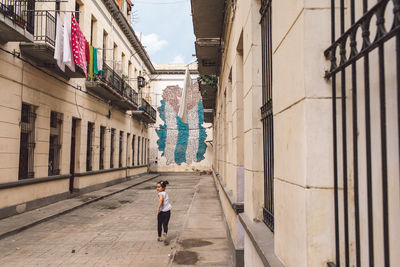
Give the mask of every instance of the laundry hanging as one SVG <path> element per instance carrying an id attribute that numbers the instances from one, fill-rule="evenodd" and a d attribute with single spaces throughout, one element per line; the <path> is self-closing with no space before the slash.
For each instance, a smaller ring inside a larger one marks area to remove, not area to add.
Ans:
<path id="1" fill-rule="evenodd" d="M 72 48 L 74 63 L 80 67 L 83 71 L 86 77 L 87 77 L 87 65 L 86 44 L 87 42 L 76 20 L 74 15 L 72 13 L 71 18 L 71 34 Z"/>
<path id="2" fill-rule="evenodd" d="M 64 17 L 64 39 L 63 46 L 64 44 L 63 53 L 63 62 L 71 71 L 75 72 L 75 64 L 72 55 L 71 35 L 71 25 L 66 15 Z"/>
<path id="3" fill-rule="evenodd" d="M 58 67 L 64 72 L 65 70 L 65 65 L 63 62 L 64 39 L 64 31 L 63 27 L 59 13 L 57 13 L 56 20 L 56 35 L 55 42 L 54 59 L 56 59 Z"/>
<path id="4" fill-rule="evenodd" d="M 97 48 L 93 48 L 93 70 L 94 74 L 98 74 L 99 71 L 98 66 L 98 62 L 97 55 L 98 57 L 98 52 Z"/>
<path id="5" fill-rule="evenodd" d="M 90 54 L 89 58 L 88 71 L 88 77 L 90 78 L 94 78 L 94 71 L 93 66 L 94 68 L 93 55 L 93 48 L 90 44 L 89 46 L 89 56 Z"/>

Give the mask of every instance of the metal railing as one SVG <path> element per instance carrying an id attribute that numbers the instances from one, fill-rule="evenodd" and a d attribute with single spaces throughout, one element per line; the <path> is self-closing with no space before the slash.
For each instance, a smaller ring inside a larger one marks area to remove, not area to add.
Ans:
<path id="1" fill-rule="evenodd" d="M 17 24 L 23 28 L 26 28 L 27 31 L 33 34 L 33 18 L 34 14 L 26 11 L 34 9 L 35 4 L 35 0 L 0 0 L 0 13 L 1 13 L 10 18 Z"/>
<path id="2" fill-rule="evenodd" d="M 128 99 L 132 102 L 137 105 L 138 103 L 138 93 L 125 81 L 110 67 L 105 63 L 103 63 L 103 70 L 100 74 L 99 76 L 102 81 L 106 83 L 122 96 Z"/>
<path id="3" fill-rule="evenodd" d="M 332 87 L 333 175 L 335 214 L 335 244 L 336 260 L 328 266 L 386 266 L 395 265 L 395 256 L 398 252 L 398 247 L 394 246 L 394 238 L 399 221 L 394 207 L 398 207 L 398 193 L 390 183 L 399 178 L 393 173 L 398 166 L 398 156 L 400 144 L 400 116 L 400 14 L 399 1 L 381 0 L 370 6 L 370 1 L 364 0 L 360 3 L 350 1 L 331 2 L 331 34 L 332 44 L 324 53 L 331 63 L 330 70 L 326 72 L 326 78 L 331 80 Z M 389 64 L 393 59 L 393 65 Z M 398 151 L 394 153 L 396 146 Z"/>
<path id="4" fill-rule="evenodd" d="M 156 120 L 156 111 L 146 100 L 142 98 L 142 101 L 141 106 L 142 110 L 148 114 L 152 119 Z"/>
<path id="5" fill-rule="evenodd" d="M 29 11 L 26 13 L 32 16 L 33 25 L 32 26 L 34 30 L 33 33 L 34 37 L 34 41 L 39 42 L 44 42 L 53 46 L 55 45 L 56 33 L 56 21 L 55 16 L 50 13 L 55 11 Z"/>

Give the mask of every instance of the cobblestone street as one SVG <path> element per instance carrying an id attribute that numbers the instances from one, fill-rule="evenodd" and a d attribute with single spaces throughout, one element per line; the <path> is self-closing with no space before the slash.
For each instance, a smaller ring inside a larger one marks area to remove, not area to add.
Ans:
<path id="1" fill-rule="evenodd" d="M 175 266 L 196 264 L 196 266 L 231 266 L 231 258 L 222 210 L 218 200 L 216 190 L 211 176 L 168 176 L 156 178 L 122 192 L 92 203 L 16 234 L 0 240 L 0 266 L 150 266 Z M 166 188 L 173 207 L 168 236 L 169 246 L 157 241 L 156 218 L 157 195 L 155 189 L 155 182 L 166 178 L 171 184 Z M 90 200 L 90 193 L 79 197 L 82 202 Z"/>

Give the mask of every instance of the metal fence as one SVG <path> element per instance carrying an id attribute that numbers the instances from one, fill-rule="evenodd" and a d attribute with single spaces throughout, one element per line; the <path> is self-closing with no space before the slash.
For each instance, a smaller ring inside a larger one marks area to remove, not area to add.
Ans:
<path id="1" fill-rule="evenodd" d="M 400 78 L 400 0 L 379 0 L 372 6 L 368 6 L 371 1 L 340 0 L 336 2 L 331 0 L 331 33 L 332 45 L 325 51 L 325 55 L 331 62 L 331 66 L 325 77 L 332 81 L 333 147 L 333 174 L 335 214 L 335 241 L 336 263 L 329 263 L 330 266 L 389 266 L 394 264 L 392 256 L 398 251 L 398 247 L 390 247 L 395 237 L 395 229 L 400 224 L 392 207 L 398 207 L 398 187 L 390 186 L 394 181 L 398 182 L 400 125 Z"/>
<path id="2" fill-rule="evenodd" d="M 33 10 L 35 6 L 35 0 L 0 0 L 0 13 L 10 18 L 18 25 L 23 28 L 26 28 L 27 31 L 33 34 L 33 14 L 26 11 Z"/>
<path id="3" fill-rule="evenodd" d="M 273 123 L 272 100 L 272 50 L 271 17 L 271 0 L 263 0 L 260 12 L 262 16 L 261 22 L 262 46 L 262 66 L 263 70 L 262 83 L 262 105 L 261 109 L 263 129 L 264 176 L 264 197 L 263 220 L 270 229 L 272 231 L 274 231 L 274 199 L 273 195 L 274 189 L 273 185 L 274 165 L 273 138 Z"/>

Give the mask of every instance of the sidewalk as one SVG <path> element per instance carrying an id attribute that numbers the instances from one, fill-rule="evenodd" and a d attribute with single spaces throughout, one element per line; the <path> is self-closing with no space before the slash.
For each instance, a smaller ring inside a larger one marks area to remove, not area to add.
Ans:
<path id="1" fill-rule="evenodd" d="M 94 202 L 98 201 L 107 197 L 121 192 L 155 178 L 159 176 L 159 174 L 145 174 L 131 180 L 108 187 L 106 187 L 100 190 L 91 192 L 69 199 L 57 202 L 41 208 L 0 220 L 0 240 L 4 238 L 17 233 L 61 215 L 68 213 L 76 209 Z"/>

